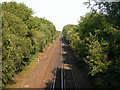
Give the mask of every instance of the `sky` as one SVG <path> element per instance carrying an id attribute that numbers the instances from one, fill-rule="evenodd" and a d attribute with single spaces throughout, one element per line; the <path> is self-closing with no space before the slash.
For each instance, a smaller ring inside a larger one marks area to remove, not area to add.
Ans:
<path id="1" fill-rule="evenodd" d="M 89 12 L 90 10 L 91 9 L 87 9 L 87 6 L 83 4 L 83 3 L 88 0 L 0 0 L 0 2 L 5 2 L 5 1 L 9 2 L 11 1 L 15 1 L 19 3 L 23 3 L 30 8 L 33 8 L 31 9 L 35 12 L 33 16 L 36 16 L 40 18 L 44 18 L 52 22 L 53 22 L 53 23 L 55 26 L 57 30 L 61 31 L 65 25 L 70 24 L 72 24 L 77 25 L 79 20 L 80 20 L 80 16 L 82 16 Z"/>

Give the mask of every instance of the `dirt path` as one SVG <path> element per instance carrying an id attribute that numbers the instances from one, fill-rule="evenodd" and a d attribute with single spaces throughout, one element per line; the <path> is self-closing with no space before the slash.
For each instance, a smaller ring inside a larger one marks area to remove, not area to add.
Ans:
<path id="1" fill-rule="evenodd" d="M 39 59 L 37 64 L 35 68 L 31 70 L 30 74 L 27 76 L 26 75 L 26 79 L 25 82 L 18 88 L 44 88 L 46 87 L 46 83 L 50 82 L 52 79 L 52 72 L 51 72 L 54 68 L 54 67 L 56 60 L 56 56 L 57 52 L 56 54 L 58 48 L 59 48 L 58 46 L 60 37 L 55 41 L 52 43 L 50 47 L 46 49 L 44 53 L 40 53 L 40 57 L 37 59 Z"/>

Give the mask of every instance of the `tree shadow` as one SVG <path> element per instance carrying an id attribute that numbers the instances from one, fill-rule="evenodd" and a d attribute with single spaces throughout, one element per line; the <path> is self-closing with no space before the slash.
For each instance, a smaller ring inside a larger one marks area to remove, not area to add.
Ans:
<path id="1" fill-rule="evenodd" d="M 61 78 L 60 77 L 61 77 L 61 74 L 60 71 L 61 71 L 61 68 L 56 68 L 56 69 L 54 69 L 52 72 L 53 73 L 53 75 L 56 75 L 56 77 L 53 78 L 53 80 L 47 83 L 46 83 L 46 88 L 44 89 L 51 90 L 53 87 L 58 90 L 58 89 L 61 89 L 60 83 L 62 82 L 60 81 Z M 55 74 L 55 70 L 56 70 L 56 74 Z M 54 81 L 54 79 L 56 80 Z M 55 84 L 55 87 L 54 87 Z M 57 69 L 57 70 L 56 69 Z"/>
<path id="2" fill-rule="evenodd" d="M 62 55 L 61 53 L 62 57 L 64 66 L 64 74 L 63 72 L 66 84 L 66 88 L 68 89 L 69 88 L 75 88 L 75 83 L 74 85 L 73 77 L 74 77 L 76 84 L 77 88 L 92 88 L 93 86 L 92 81 L 91 83 L 91 78 L 89 77 L 87 73 L 85 73 L 85 71 L 81 68 L 81 64 L 80 62 L 75 56 L 73 52 L 69 46 L 68 43 L 69 45 L 68 41 L 65 40 L 65 38 L 61 38 L 60 40 L 62 43 Z M 61 89 L 61 68 L 57 68 L 56 77 L 55 89 Z M 52 85 L 53 87 L 54 80 L 51 81 L 47 83 L 46 84 L 46 89 L 51 89 Z M 52 71 L 53 75 L 55 75 L 55 71 L 56 69 Z"/>

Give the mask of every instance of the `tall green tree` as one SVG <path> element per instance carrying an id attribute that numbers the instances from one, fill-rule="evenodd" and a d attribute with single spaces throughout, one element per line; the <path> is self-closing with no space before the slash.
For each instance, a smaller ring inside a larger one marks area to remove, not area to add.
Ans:
<path id="1" fill-rule="evenodd" d="M 63 33 L 65 37 L 69 42 L 70 47 L 75 51 L 76 55 L 78 58 L 83 64 L 82 64 L 86 71 L 88 71 L 88 73 L 93 79 L 94 83 L 96 87 L 116 87 L 116 88 L 120 86 L 119 82 L 119 78 L 118 80 L 120 74 L 119 70 L 120 60 L 120 51 L 119 53 L 120 45 L 119 41 L 120 39 L 120 35 L 119 28 L 117 28 L 115 24 L 111 24 L 108 20 L 108 16 L 107 18 L 106 15 L 99 13 L 90 12 L 83 17 L 82 16 L 77 26 L 79 27 L 75 28 L 74 29 L 74 25 L 68 25 L 64 26 L 63 31 Z M 112 80 L 113 82 L 110 81 Z"/>
<path id="2" fill-rule="evenodd" d="M 2 21 L 2 33 L 3 37 L 2 42 L 2 66 L 2 80 L 3 86 L 7 84 L 11 81 L 13 80 L 14 76 L 24 69 L 31 61 L 32 56 L 36 54 L 36 53 L 44 50 L 52 41 L 58 37 L 59 33 L 56 29 L 52 22 L 49 21 L 49 20 L 42 18 L 34 17 L 32 16 L 33 12 L 31 8 L 28 8 L 25 4 L 21 3 L 11 2 L 4 2 L 1 4 L 3 9 L 2 12 L 2 14 L 0 14 L 0 22 Z"/>

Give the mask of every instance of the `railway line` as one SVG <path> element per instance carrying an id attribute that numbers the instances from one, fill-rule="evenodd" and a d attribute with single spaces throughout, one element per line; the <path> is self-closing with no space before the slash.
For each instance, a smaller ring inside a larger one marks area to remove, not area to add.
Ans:
<path id="1" fill-rule="evenodd" d="M 51 90 L 59 89 L 64 90 L 66 90 L 70 88 L 74 88 L 74 90 L 77 90 L 77 86 L 74 74 L 71 68 L 71 63 L 69 59 L 67 57 L 68 57 L 66 53 L 66 57 L 67 58 L 62 57 L 64 56 L 64 52 L 63 48 L 65 44 L 63 44 L 63 40 L 62 37 L 59 43 L 60 47 L 58 50 L 58 54 L 59 53 L 56 59 L 55 69 L 53 73 L 54 74 L 53 78 L 53 82 L 51 82 L 50 89 Z M 60 61 L 59 59 L 60 57 Z"/>

